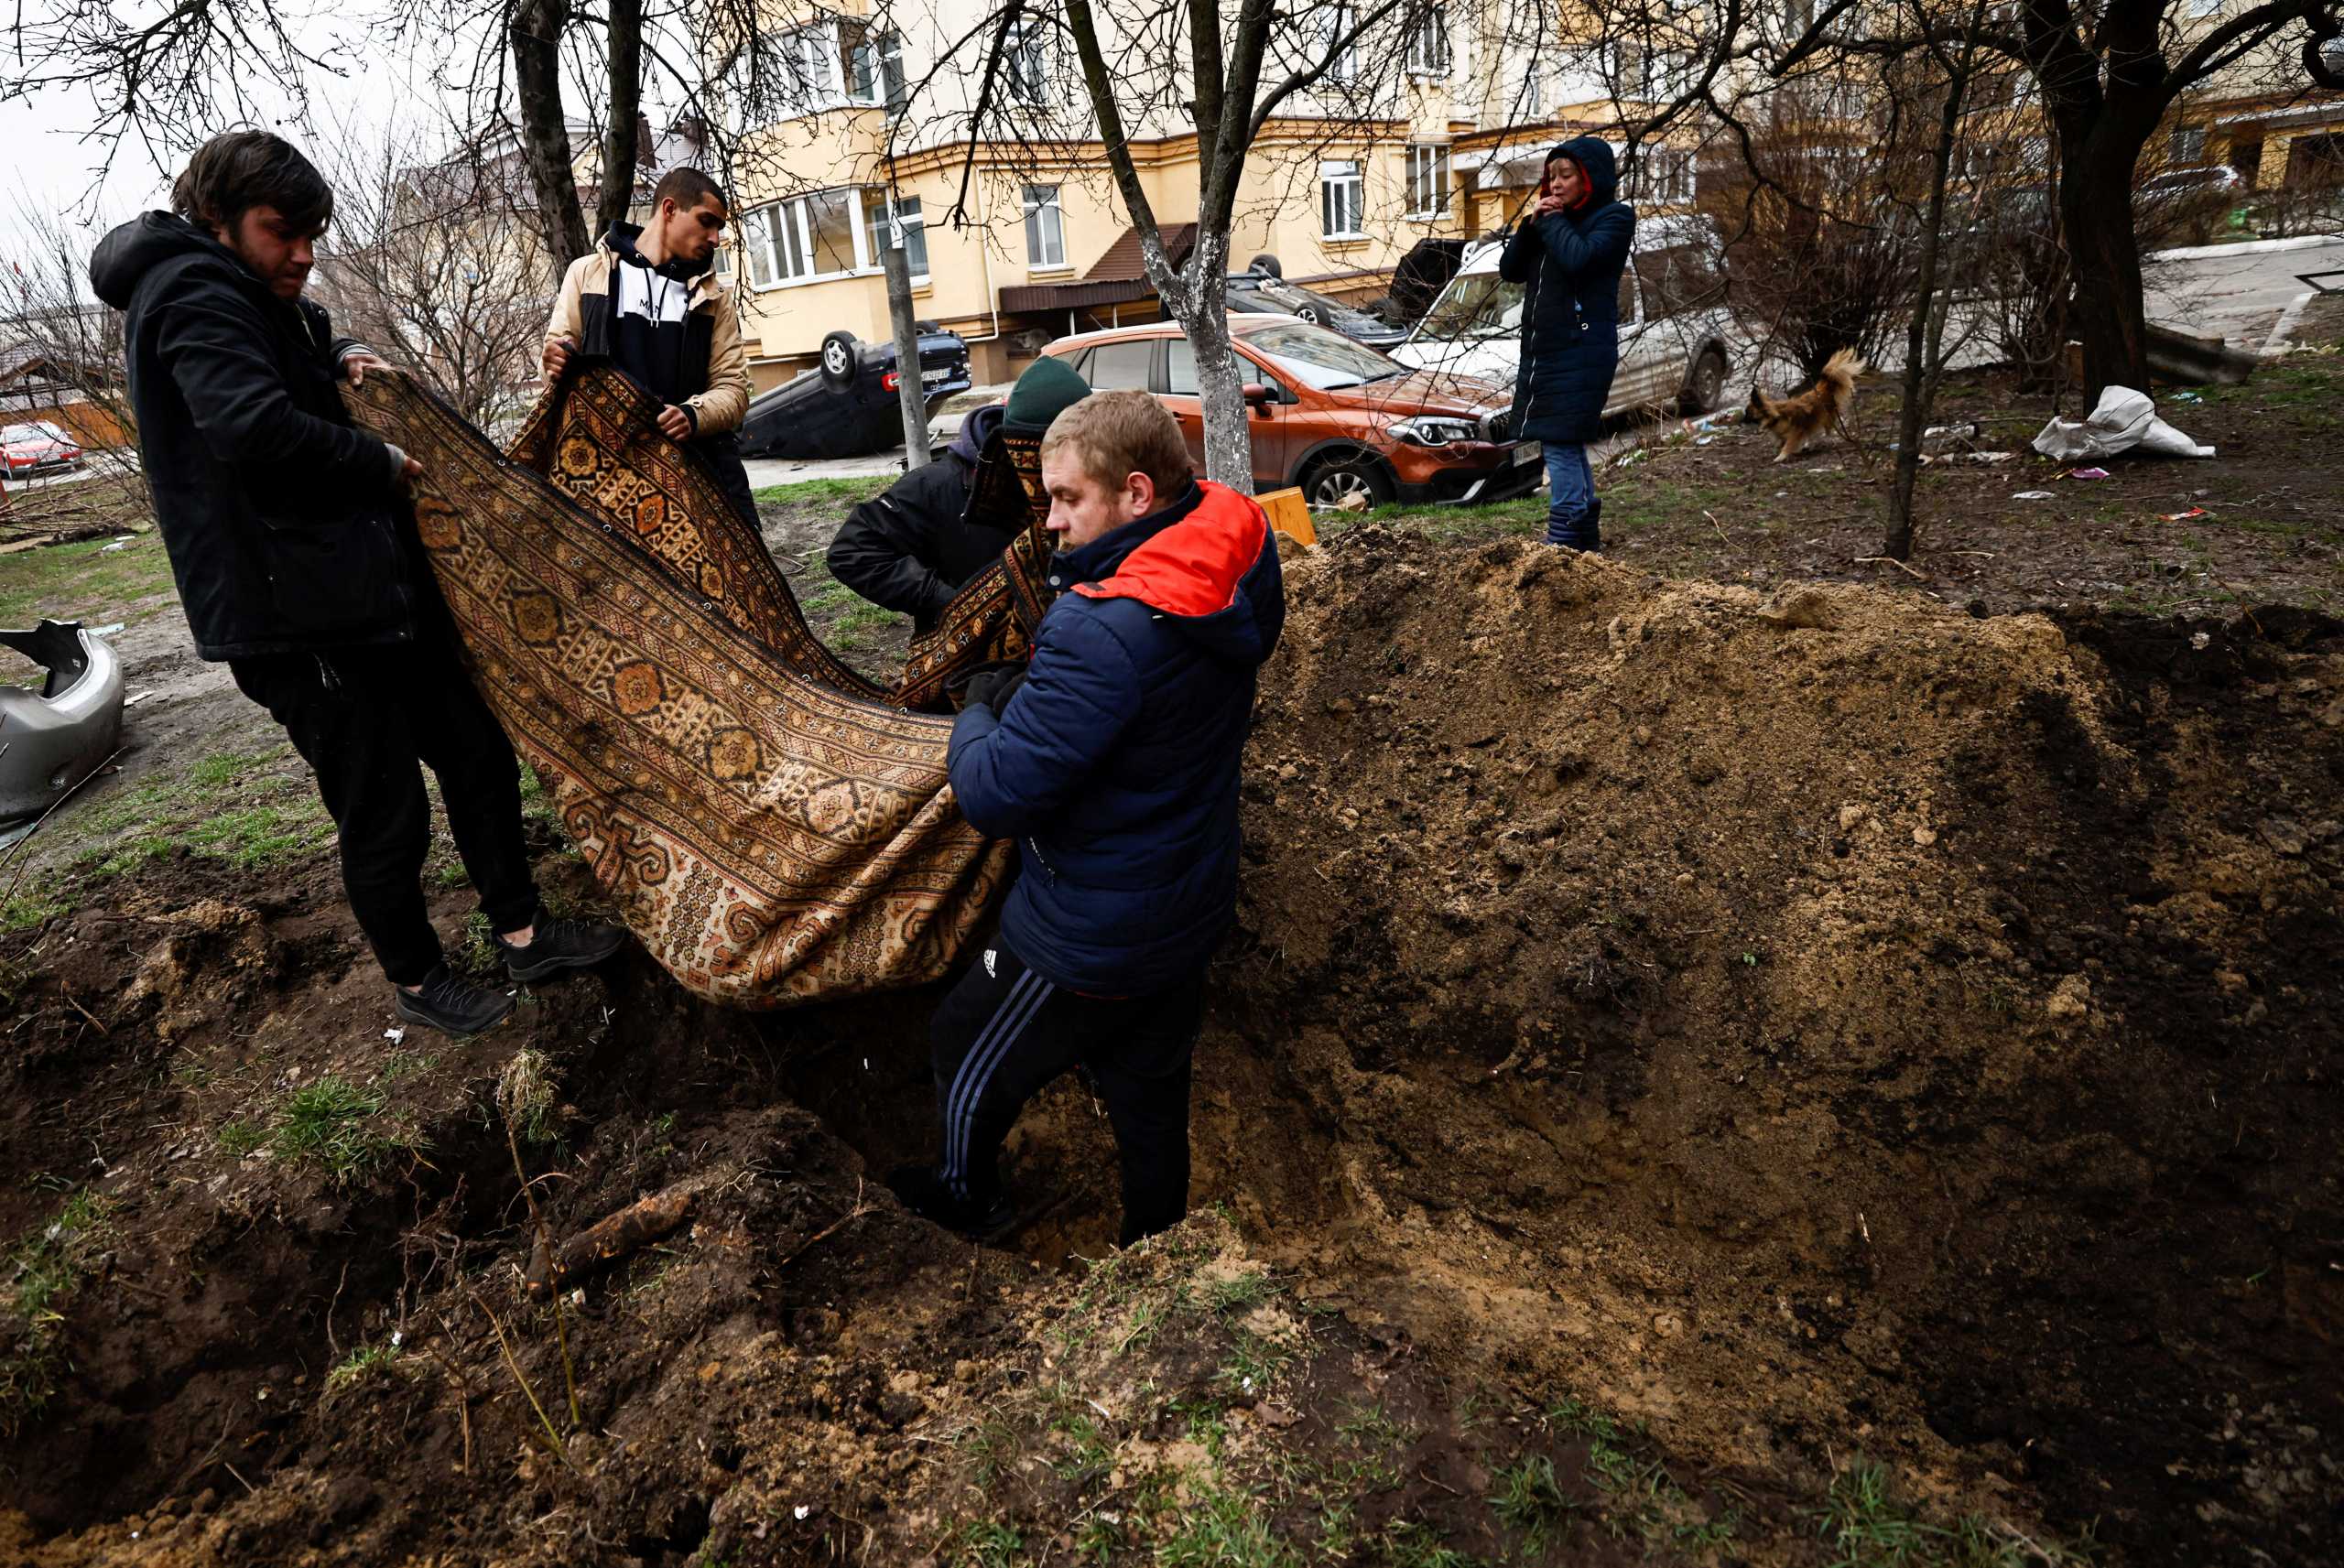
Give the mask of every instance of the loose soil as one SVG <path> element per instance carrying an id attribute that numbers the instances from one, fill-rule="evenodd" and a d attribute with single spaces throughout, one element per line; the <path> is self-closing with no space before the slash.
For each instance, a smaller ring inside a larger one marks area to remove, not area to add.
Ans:
<path id="1" fill-rule="evenodd" d="M 34 1563 L 2317 1563 L 2344 1556 L 2344 1208 L 2336 1021 L 2344 1006 L 2344 624 L 2274 601 L 2189 619 L 2076 607 L 1989 615 L 1899 586 L 1691 583 L 1507 537 L 1445 541 L 1370 521 L 1287 560 L 1290 614 L 1248 760 L 1245 883 L 1198 1061 L 1196 1217 L 1144 1248 L 1114 1253 L 1112 1141 L 1079 1081 L 1046 1094 L 1011 1140 L 1024 1226 L 1007 1249 L 974 1249 L 902 1212 L 877 1175 L 928 1149 L 927 992 L 756 1018 L 692 1002 L 637 954 L 527 996 L 512 1022 L 472 1043 L 396 1034 L 321 846 L 244 862 L 179 848 L 60 892 L 67 907 L 9 938 L 0 1022 L 0 1559 Z M 682 1186 L 690 1221 L 547 1306 L 521 1284 L 536 1244 Z M 776 500 L 767 534 L 806 583 L 841 504 Z M 551 903 L 591 909 L 591 882 L 539 817 L 531 829 Z M 435 865 L 434 915 L 461 937 L 470 895 Z"/>

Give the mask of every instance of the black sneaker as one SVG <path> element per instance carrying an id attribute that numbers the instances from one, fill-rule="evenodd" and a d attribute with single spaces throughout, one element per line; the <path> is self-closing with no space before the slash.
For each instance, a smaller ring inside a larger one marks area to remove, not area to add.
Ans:
<path id="1" fill-rule="evenodd" d="M 502 1021 L 515 1010 L 515 999 L 499 990 L 472 984 L 458 977 L 444 961 L 433 969 L 415 993 L 395 986 L 395 1011 L 399 1018 L 459 1038 L 479 1033 Z"/>
<path id="2" fill-rule="evenodd" d="M 534 938 L 526 946 L 515 946 L 492 932 L 490 940 L 495 951 L 504 957 L 514 980 L 528 983 L 559 972 L 590 967 L 613 955 L 627 938 L 624 929 L 607 923 L 539 917 L 535 923 Z"/>
<path id="3" fill-rule="evenodd" d="M 908 1210 L 980 1244 L 995 1244 L 1015 1229 L 1020 1217 L 1004 1193 L 996 1195 L 991 1204 L 979 1206 L 956 1196 L 933 1167 L 920 1163 L 899 1166 L 886 1177 L 886 1184 Z"/>

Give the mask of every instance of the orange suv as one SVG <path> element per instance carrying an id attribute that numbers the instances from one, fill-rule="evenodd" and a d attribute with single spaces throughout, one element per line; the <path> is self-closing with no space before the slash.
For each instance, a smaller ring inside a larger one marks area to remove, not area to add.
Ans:
<path id="1" fill-rule="evenodd" d="M 1482 379 L 1413 370 L 1332 331 L 1284 316 L 1232 315 L 1228 322 L 1247 385 L 1255 485 L 1264 490 L 1298 484 L 1312 506 L 1491 502 L 1527 493 L 1544 482 L 1539 443 L 1505 438 L 1511 389 Z M 1070 336 L 1049 344 L 1043 352 L 1065 361 L 1097 390 L 1136 388 L 1156 394 L 1177 419 L 1200 472 L 1203 468 L 1202 419 L 1193 351 L 1177 322 L 1159 322 Z"/>

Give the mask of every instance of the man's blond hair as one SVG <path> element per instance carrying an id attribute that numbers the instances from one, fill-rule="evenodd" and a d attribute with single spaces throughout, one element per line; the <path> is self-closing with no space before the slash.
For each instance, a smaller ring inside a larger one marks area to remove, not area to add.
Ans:
<path id="1" fill-rule="evenodd" d="M 1119 490 L 1132 471 L 1147 474 L 1160 498 L 1168 499 L 1186 487 L 1193 476 L 1193 466 L 1177 422 L 1150 393 L 1134 389 L 1096 392 L 1066 407 L 1052 422 L 1042 442 L 1041 456 L 1046 462 L 1059 449 L 1071 448 L 1085 471 L 1097 481 Z"/>

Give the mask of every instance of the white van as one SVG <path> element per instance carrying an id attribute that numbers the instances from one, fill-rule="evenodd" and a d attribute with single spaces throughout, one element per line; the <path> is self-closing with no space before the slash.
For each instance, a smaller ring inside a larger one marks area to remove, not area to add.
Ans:
<path id="1" fill-rule="evenodd" d="M 1707 413 L 1720 405 L 1731 365 L 1723 282 L 1714 265 L 1719 248 L 1708 219 L 1692 216 L 1640 220 L 1619 295 L 1619 364 L 1603 414 L 1672 404 L 1687 414 Z M 1405 341 L 1386 351 L 1405 365 L 1433 372 L 1469 374 L 1513 385 L 1519 366 L 1524 286 L 1503 280 L 1498 270 L 1505 242 L 1499 238 L 1468 251 L 1457 273 Z"/>

